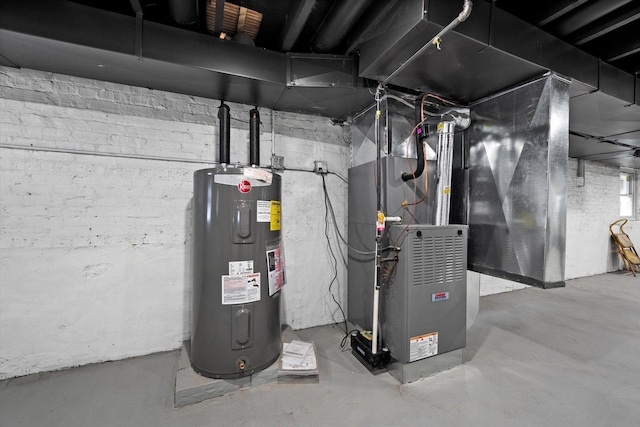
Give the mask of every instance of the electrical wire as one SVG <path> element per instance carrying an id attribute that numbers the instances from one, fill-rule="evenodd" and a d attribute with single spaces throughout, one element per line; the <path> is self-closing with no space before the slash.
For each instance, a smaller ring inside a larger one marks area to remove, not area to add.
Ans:
<path id="1" fill-rule="evenodd" d="M 337 280 L 338 273 L 337 260 L 331 244 L 329 233 L 329 222 L 330 210 L 333 216 L 333 209 L 329 207 L 331 206 L 324 175 L 322 175 L 322 185 L 324 194 L 325 214 L 325 225 L 324 232 L 327 242 L 327 246 L 332 260 L 333 276 L 329 285 L 329 292 L 333 300 L 339 309 L 343 317 L 345 335 L 348 330 L 346 315 L 341 305 L 336 298 L 332 289 Z"/>
<path id="2" fill-rule="evenodd" d="M 352 329 L 346 333 L 341 341 L 340 347 L 343 349 L 344 349 L 347 343 L 349 337 L 352 333 L 357 332 L 358 332 L 358 329 Z"/>

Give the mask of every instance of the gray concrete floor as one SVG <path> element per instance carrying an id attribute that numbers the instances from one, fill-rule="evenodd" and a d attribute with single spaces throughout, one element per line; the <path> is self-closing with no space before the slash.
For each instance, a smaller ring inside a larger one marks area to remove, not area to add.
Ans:
<path id="1" fill-rule="evenodd" d="M 341 331 L 335 326 L 319 327 L 297 332 L 301 340 L 315 341 L 318 348 L 320 379 L 319 384 L 272 384 L 241 391 L 179 409 L 173 409 L 174 377 L 179 351 L 8 380 L 0 382 L 0 425 L 4 427 L 23 426 L 427 426 L 640 426 L 640 279 L 627 274 L 606 274 L 568 281 L 566 288 L 546 290 L 533 288 L 481 298 L 478 319 L 469 331 L 464 365 L 413 383 L 401 385 L 387 373 L 373 376 L 347 351 L 340 351 Z"/>

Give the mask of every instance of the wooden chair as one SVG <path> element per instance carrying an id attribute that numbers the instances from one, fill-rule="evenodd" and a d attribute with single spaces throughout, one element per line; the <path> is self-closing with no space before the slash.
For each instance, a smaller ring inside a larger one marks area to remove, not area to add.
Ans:
<path id="1" fill-rule="evenodd" d="M 640 272 L 640 258 L 629 236 L 624 232 L 623 227 L 628 221 L 625 219 L 619 219 L 610 225 L 610 231 L 613 239 L 616 244 L 619 253 L 627 270 L 631 271 L 634 277 L 636 276 L 636 271 Z M 617 232 L 613 229 L 617 226 Z"/>

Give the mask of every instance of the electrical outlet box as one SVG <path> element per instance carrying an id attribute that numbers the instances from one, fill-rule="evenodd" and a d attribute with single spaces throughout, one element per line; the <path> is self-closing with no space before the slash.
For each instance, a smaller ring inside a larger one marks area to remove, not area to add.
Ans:
<path id="1" fill-rule="evenodd" d="M 274 170 L 278 170 L 279 171 L 284 170 L 285 167 L 284 162 L 284 157 L 282 156 L 277 156 L 273 155 L 271 158 L 271 166 Z"/>
<path id="2" fill-rule="evenodd" d="M 314 161 L 314 172 L 318 174 L 328 174 L 327 163 L 326 161 Z"/>

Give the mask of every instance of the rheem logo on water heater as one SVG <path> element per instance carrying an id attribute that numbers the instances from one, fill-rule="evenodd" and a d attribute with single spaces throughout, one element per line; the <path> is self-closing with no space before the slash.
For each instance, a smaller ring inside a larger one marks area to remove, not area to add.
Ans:
<path id="1" fill-rule="evenodd" d="M 249 193 L 251 190 L 251 183 L 247 180 L 241 180 L 238 184 L 238 190 L 242 193 Z"/>

